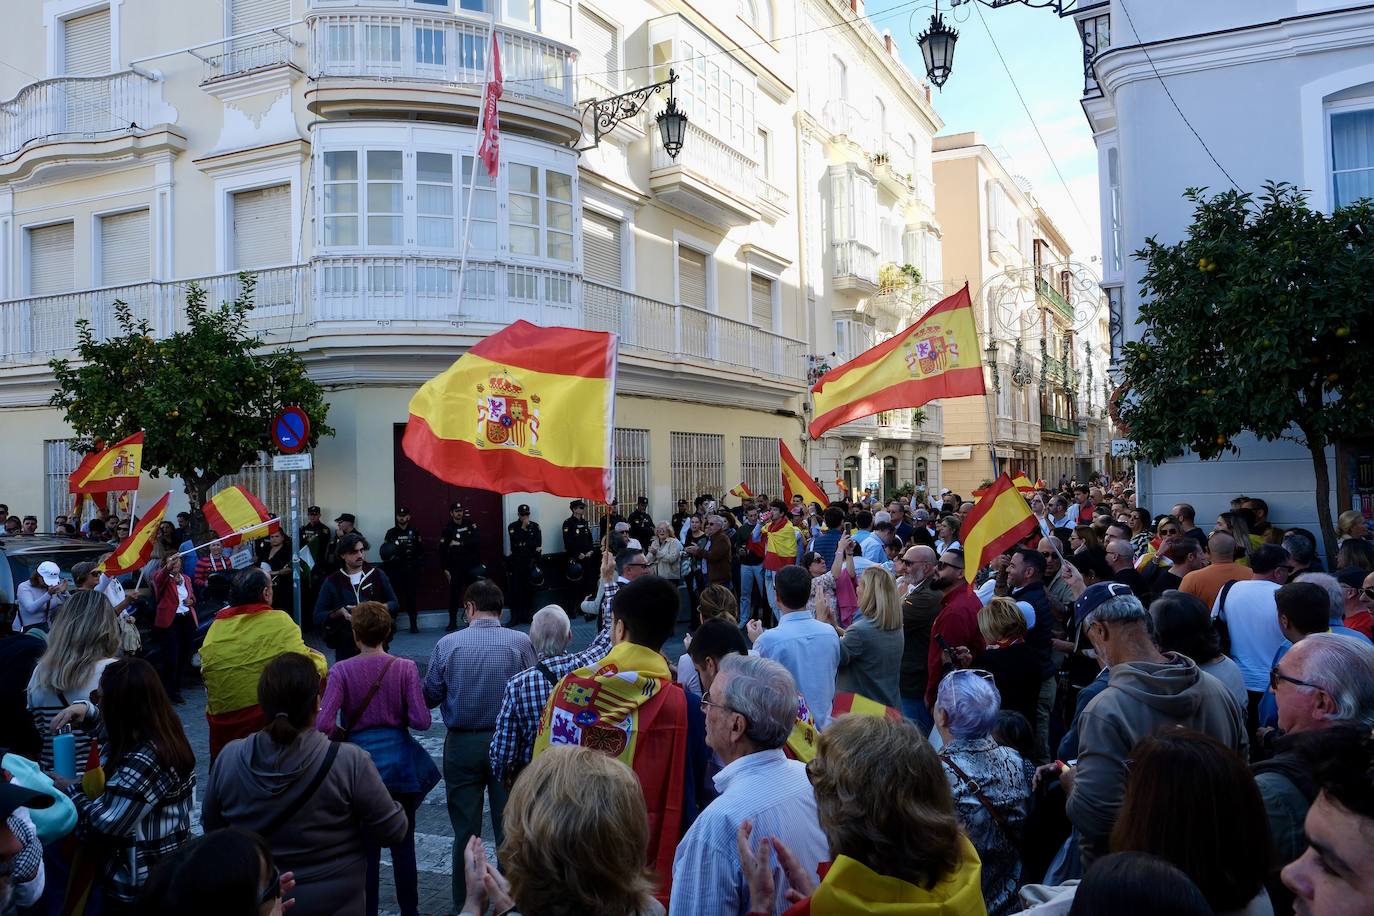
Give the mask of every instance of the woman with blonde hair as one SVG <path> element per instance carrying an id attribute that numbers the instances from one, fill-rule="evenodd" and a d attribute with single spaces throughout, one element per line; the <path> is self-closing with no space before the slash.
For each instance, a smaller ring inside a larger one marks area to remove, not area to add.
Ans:
<path id="1" fill-rule="evenodd" d="M 858 579 L 858 613 L 846 630 L 834 621 L 833 612 L 820 596 L 816 598 L 818 618 L 833 625 L 841 639 L 841 656 L 837 679 L 838 690 L 857 694 L 900 710 L 900 667 L 904 644 L 901 604 L 892 575 L 880 566 L 869 566 Z"/>
<path id="2" fill-rule="evenodd" d="M 1014 599 L 1007 597 L 994 597 L 978 614 L 977 622 L 986 647 L 975 656 L 965 647 L 957 647 L 954 653 L 960 668 L 970 667 L 989 673 L 1000 696 L 1001 708 L 1018 712 L 1025 716 L 1032 729 L 1036 726 L 1040 684 L 1041 680 L 1038 655 L 1025 639 L 1028 629 L 1024 612 Z"/>
<path id="3" fill-rule="evenodd" d="M 47 648 L 30 677 L 27 688 L 27 705 L 35 727 L 44 740 L 39 763 L 45 772 L 53 770 L 53 735 L 48 728 L 52 718 L 68 706 L 91 699 L 91 695 L 97 688 L 104 669 L 121 655 L 122 636 L 117 613 L 104 594 L 93 590 L 78 590 L 73 593 L 55 619 L 47 640 Z M 91 735 L 76 730 L 76 759 L 79 768 L 84 768 L 90 748 Z"/>
<path id="4" fill-rule="evenodd" d="M 650 829 L 640 784 L 630 768 L 603 753 L 579 746 L 555 746 L 537 756 L 516 780 L 505 809 L 505 839 L 499 851 L 506 875 L 488 862 L 481 837 L 471 837 L 465 851 L 467 897 L 460 916 L 481 916 L 490 897 L 495 913 L 518 912 L 543 916 L 575 916 L 594 912 L 600 916 L 658 916 L 664 909 L 653 897 L 655 883 L 643 860 Z"/>
<path id="5" fill-rule="evenodd" d="M 654 537 L 647 546 L 646 559 L 652 564 L 656 565 L 654 572 L 661 577 L 670 580 L 676 585 L 680 582 L 682 574 L 681 567 L 681 556 L 682 544 L 673 534 L 671 525 L 667 522 L 660 522 L 656 525 Z"/>
<path id="6" fill-rule="evenodd" d="M 1351 509 L 1338 514 L 1336 525 L 1336 532 L 1338 536 L 1338 545 L 1349 539 L 1368 539 L 1370 530 L 1368 523 L 1363 514 L 1358 510 Z"/>
<path id="7" fill-rule="evenodd" d="M 818 818 L 833 857 L 820 884 L 775 837 L 760 837 L 756 845 L 751 842 L 752 824 L 744 821 L 736 838 L 751 900 L 772 900 L 774 850 L 792 888 L 805 897 L 786 911 L 785 916 L 860 914 L 880 911 L 949 916 L 985 916 L 978 854 L 962 832 L 954 810 L 951 791 L 938 757 L 911 721 L 851 714 L 834 719 L 820 735 L 815 758 L 806 766 L 815 791 Z"/>

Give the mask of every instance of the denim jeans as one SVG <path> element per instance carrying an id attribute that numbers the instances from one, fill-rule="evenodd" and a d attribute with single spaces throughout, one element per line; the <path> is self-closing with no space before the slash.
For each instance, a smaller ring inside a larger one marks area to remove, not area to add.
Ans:
<path id="1" fill-rule="evenodd" d="M 919 728 L 923 736 L 929 735 L 934 726 L 933 717 L 925 705 L 923 698 L 919 697 L 909 697 L 903 696 L 900 701 L 903 714 Z"/>
<path id="2" fill-rule="evenodd" d="M 503 783 L 492 776 L 488 756 L 493 730 L 471 731 L 450 730 L 447 734 L 444 747 L 443 773 L 447 797 L 447 807 L 453 831 L 453 863 L 452 890 L 455 910 L 460 910 L 465 902 L 464 850 L 471 836 L 482 836 L 483 794 L 485 788 L 489 802 L 495 843 L 499 847 L 504 838 L 502 815 L 509 792 Z"/>
<path id="3" fill-rule="evenodd" d="M 397 907 L 402 916 L 418 916 L 418 875 L 414 841 L 416 812 L 422 799 L 415 793 L 392 793 L 393 799 L 401 803 L 407 816 L 408 826 L 406 835 L 400 844 L 390 847 Z M 377 916 L 379 909 L 380 847 L 368 841 L 367 846 L 366 913 L 370 916 Z"/>
<path id="4" fill-rule="evenodd" d="M 754 592 L 756 585 L 760 592 L 766 594 L 764 569 L 762 564 L 752 565 L 740 564 L 740 587 L 739 600 L 740 622 L 743 627 L 753 615 Z"/>

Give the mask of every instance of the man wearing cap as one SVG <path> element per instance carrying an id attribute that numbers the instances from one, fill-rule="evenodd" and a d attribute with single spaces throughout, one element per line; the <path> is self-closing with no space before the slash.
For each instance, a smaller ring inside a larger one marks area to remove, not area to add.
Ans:
<path id="1" fill-rule="evenodd" d="M 10 912 L 12 906 L 27 908 L 39 903 L 44 893 L 45 879 L 42 844 L 26 809 L 47 809 L 55 802 L 54 797 L 0 777 L 0 911 Z"/>
<path id="2" fill-rule="evenodd" d="M 610 534 L 608 544 L 608 550 L 613 555 L 622 549 L 631 546 L 630 524 L 623 520 L 615 523 Z"/>
<path id="3" fill-rule="evenodd" d="M 639 542 L 642 548 L 646 549 L 653 539 L 655 526 L 654 522 L 648 510 L 649 501 L 644 495 L 637 498 L 636 509 L 629 515 L 630 536 Z"/>
<path id="4" fill-rule="evenodd" d="M 312 553 L 316 554 L 317 561 L 329 556 L 328 548 L 332 537 L 331 529 L 321 521 L 321 508 L 317 505 L 313 505 L 307 508 L 308 522 L 300 528 L 300 536 L 299 540 L 302 545 L 310 544 L 312 548 Z"/>
<path id="5" fill-rule="evenodd" d="M 539 525 L 531 520 L 530 505 L 520 504 L 517 508 L 517 520 L 508 525 L 507 532 L 510 549 L 507 565 L 507 592 L 510 608 L 510 626 L 531 623 L 535 588 L 532 576 L 542 552 L 542 533 Z"/>
<path id="6" fill-rule="evenodd" d="M 586 519 L 586 504 L 581 500 L 573 500 L 570 504 L 570 516 L 562 524 L 563 545 L 568 568 L 567 578 L 570 585 L 584 590 L 588 583 L 594 581 L 599 563 L 596 545 L 591 529 Z"/>
<path id="7" fill-rule="evenodd" d="M 464 507 L 459 500 L 450 505 L 450 521 L 440 534 L 440 547 L 442 568 L 449 587 L 448 622 L 445 632 L 452 632 L 458 629 L 458 615 L 463 607 L 463 595 L 468 585 L 485 576 L 486 572 L 481 563 L 480 554 L 480 535 L 476 523 L 467 518 Z"/>
<path id="8" fill-rule="evenodd" d="M 417 585 L 420 573 L 420 558 L 422 550 L 421 535 L 411 522 L 411 516 L 407 507 L 398 507 L 395 516 L 396 524 L 386 532 L 381 550 L 384 568 L 397 595 L 399 612 L 404 612 L 409 617 L 411 633 L 418 633 Z"/>

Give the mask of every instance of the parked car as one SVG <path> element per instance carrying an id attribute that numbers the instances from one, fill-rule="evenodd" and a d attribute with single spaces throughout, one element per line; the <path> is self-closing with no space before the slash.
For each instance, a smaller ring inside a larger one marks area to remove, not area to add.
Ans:
<path id="1" fill-rule="evenodd" d="M 51 561 L 57 564 L 65 580 L 72 584 L 72 566 L 83 561 L 93 561 L 111 550 L 110 544 L 56 535 L 39 534 L 30 536 L 0 537 L 0 632 L 9 633 L 17 610 L 16 590 L 19 585 L 32 577 L 41 563 Z"/>

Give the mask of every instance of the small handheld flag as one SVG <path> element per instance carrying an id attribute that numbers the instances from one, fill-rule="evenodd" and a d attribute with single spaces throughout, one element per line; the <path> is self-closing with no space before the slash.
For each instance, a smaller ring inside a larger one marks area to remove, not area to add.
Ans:
<path id="1" fill-rule="evenodd" d="M 742 499 L 752 499 L 755 495 L 746 483 L 742 482 L 728 491 L 729 495 Z"/>
<path id="2" fill-rule="evenodd" d="M 828 504 L 828 498 L 787 447 L 781 438 L 779 441 L 779 459 L 784 501 L 790 504 L 794 495 L 800 494 L 806 503 L 815 502 L 824 507 Z"/>
<path id="3" fill-rule="evenodd" d="M 966 559 L 965 566 L 966 579 L 972 584 L 978 571 L 995 557 L 1018 544 L 1037 528 L 1038 524 L 1025 499 L 1016 489 L 1011 479 L 1004 473 L 990 486 L 969 514 L 962 529 L 962 543 Z"/>
<path id="4" fill-rule="evenodd" d="M 157 529 L 164 519 L 172 492 L 170 490 L 148 510 L 128 537 L 119 543 L 111 554 L 99 565 L 98 570 L 108 576 L 114 577 L 140 569 L 150 561 L 155 542 Z"/>
<path id="5" fill-rule="evenodd" d="M 280 523 L 260 501 L 242 486 L 234 485 L 216 494 L 204 504 L 203 511 L 208 525 L 221 538 L 225 547 L 234 547 L 243 541 L 260 539 L 280 530 Z"/>
<path id="6" fill-rule="evenodd" d="M 144 439 L 144 433 L 140 431 L 105 449 L 86 455 L 69 478 L 69 492 L 87 494 L 126 491 L 136 491 L 139 487 Z"/>

